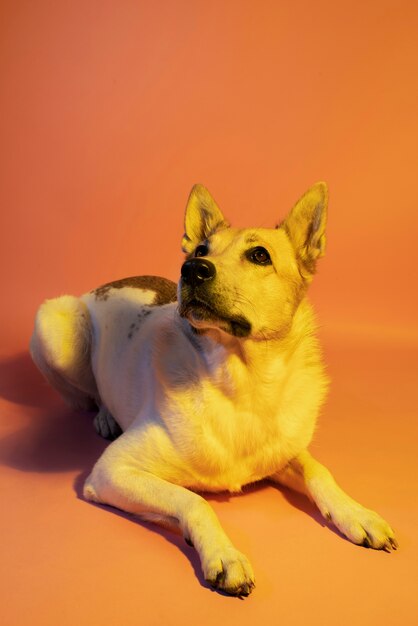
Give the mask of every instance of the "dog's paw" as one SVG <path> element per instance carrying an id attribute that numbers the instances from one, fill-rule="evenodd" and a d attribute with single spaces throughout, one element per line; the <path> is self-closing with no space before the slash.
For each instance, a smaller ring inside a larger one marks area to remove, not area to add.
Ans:
<path id="1" fill-rule="evenodd" d="M 239 597 L 248 596 L 255 586 L 254 574 L 251 566 L 247 558 L 233 547 L 230 547 L 226 549 L 217 551 L 203 564 L 203 570 L 205 579 L 213 588 L 228 594 Z"/>
<path id="2" fill-rule="evenodd" d="M 327 510 L 323 512 L 324 517 L 330 521 L 349 539 L 354 543 L 366 547 L 389 552 L 398 548 L 398 544 L 394 536 L 394 532 L 390 526 L 383 518 L 373 511 L 368 509 L 353 501 L 351 501 L 332 510 Z"/>
<path id="3" fill-rule="evenodd" d="M 119 425 L 113 417 L 103 405 L 94 419 L 94 426 L 97 433 L 104 438 L 110 440 L 114 440 L 122 434 L 122 430 Z"/>

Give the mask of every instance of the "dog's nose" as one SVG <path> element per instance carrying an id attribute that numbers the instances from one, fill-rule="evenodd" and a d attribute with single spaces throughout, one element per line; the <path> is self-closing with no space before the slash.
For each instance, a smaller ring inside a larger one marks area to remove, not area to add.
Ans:
<path id="1" fill-rule="evenodd" d="M 184 283 L 194 285 L 198 285 L 206 281 L 211 280 L 215 277 L 216 273 L 215 265 L 206 259 L 194 258 L 187 261 L 182 265 L 181 274 Z"/>

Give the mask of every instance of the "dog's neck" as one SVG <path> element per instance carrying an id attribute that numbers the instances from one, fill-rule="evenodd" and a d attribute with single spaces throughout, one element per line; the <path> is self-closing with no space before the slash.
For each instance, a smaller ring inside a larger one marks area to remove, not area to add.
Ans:
<path id="1" fill-rule="evenodd" d="M 277 380 L 282 376 L 286 376 L 288 365 L 296 354 L 303 358 L 304 349 L 312 348 L 313 335 L 315 330 L 315 324 L 313 310 L 305 297 L 300 304 L 293 318 L 292 325 L 283 334 L 262 340 L 250 337 L 244 338 L 235 337 L 219 329 L 211 328 L 204 332 L 200 331 L 196 333 L 187 320 L 181 319 L 183 330 L 190 342 L 207 373 L 217 385 L 231 384 L 240 386 L 252 381 L 262 385 L 263 382 L 270 384 L 272 379 Z"/>

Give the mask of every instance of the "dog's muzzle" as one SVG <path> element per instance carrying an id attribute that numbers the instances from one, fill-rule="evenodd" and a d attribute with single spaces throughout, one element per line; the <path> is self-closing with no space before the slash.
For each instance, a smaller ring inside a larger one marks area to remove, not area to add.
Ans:
<path id="1" fill-rule="evenodd" d="M 213 263 L 205 259 L 197 258 L 189 259 L 182 265 L 181 274 L 183 283 L 194 287 L 198 286 L 206 282 L 214 279 L 216 275 L 216 269 Z"/>
<path id="2" fill-rule="evenodd" d="M 216 277 L 216 268 L 212 262 L 203 258 L 193 258 L 186 261 L 181 267 L 181 294 L 179 300 L 179 315 L 188 319 L 192 326 L 198 321 L 201 329 L 201 323 L 205 321 L 218 324 L 221 329 L 237 337 L 248 337 L 251 332 L 251 323 L 241 315 L 231 315 L 223 308 L 222 303 L 216 301 L 211 283 Z"/>

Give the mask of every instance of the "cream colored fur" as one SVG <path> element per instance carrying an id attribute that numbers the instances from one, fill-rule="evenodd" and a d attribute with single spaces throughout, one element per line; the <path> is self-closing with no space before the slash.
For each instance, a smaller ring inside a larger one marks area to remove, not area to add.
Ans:
<path id="1" fill-rule="evenodd" d="M 193 188 L 186 212 L 183 249 L 191 260 L 197 252 L 215 268 L 217 275 L 198 287 L 188 286 L 185 273 L 178 286 L 178 302 L 154 306 L 155 291 L 129 287 L 109 289 L 104 298 L 92 291 L 78 299 L 67 295 L 43 304 L 38 313 L 31 348 L 35 362 L 68 401 L 84 406 L 90 398 L 102 407 L 95 424 L 102 433 L 111 431 L 117 421 L 124 433 L 108 446 L 85 483 L 84 494 L 91 501 L 105 503 L 158 522 L 177 526 L 199 553 L 205 578 L 215 587 L 235 595 L 249 595 L 254 585 L 254 574 L 246 557 L 236 550 L 207 502 L 194 491 L 240 491 L 244 485 L 266 478 L 303 490 L 317 505 L 322 514 L 353 542 L 379 549 L 397 548 L 393 532 L 386 522 L 354 501 L 338 487 L 328 470 L 313 459 L 307 450 L 328 385 L 315 332 L 314 315 L 305 295 L 319 257 L 324 254 L 327 193 L 325 183 L 318 183 L 301 199 L 278 229 L 231 229 L 210 194 L 200 185 Z M 251 256 L 255 248 L 269 251 L 269 263 L 260 263 Z M 194 303 L 193 289 L 212 309 L 203 311 Z M 242 324 L 233 327 L 231 319 Z"/>

